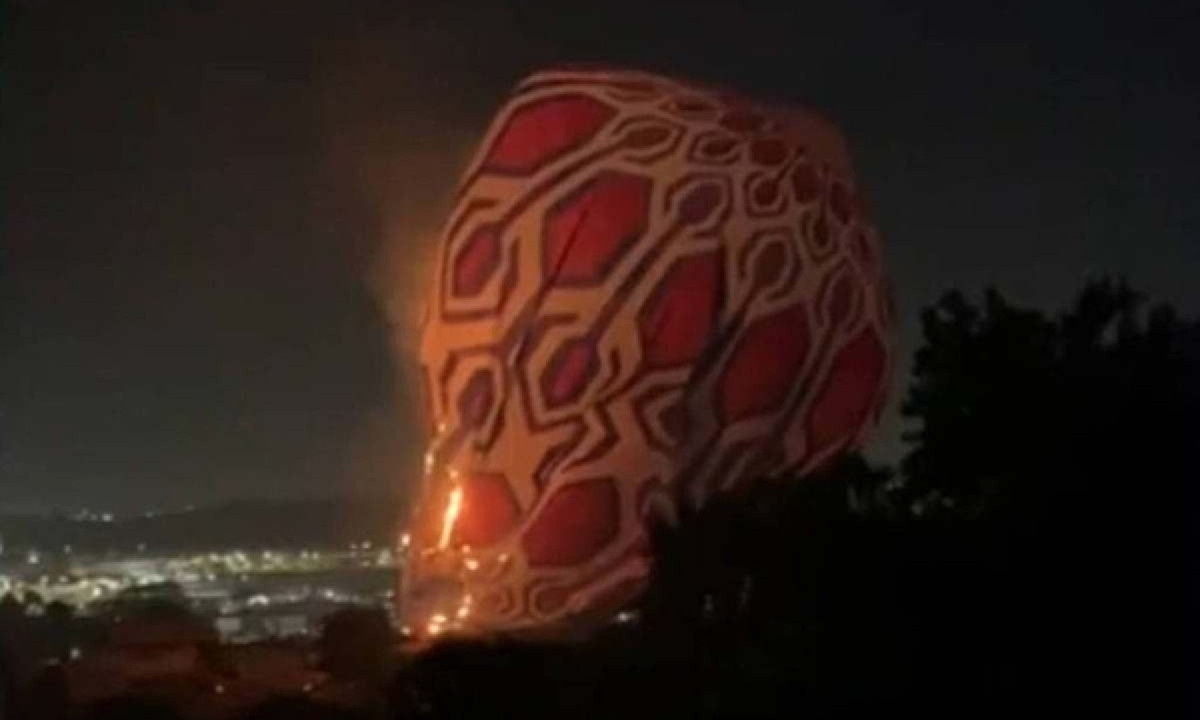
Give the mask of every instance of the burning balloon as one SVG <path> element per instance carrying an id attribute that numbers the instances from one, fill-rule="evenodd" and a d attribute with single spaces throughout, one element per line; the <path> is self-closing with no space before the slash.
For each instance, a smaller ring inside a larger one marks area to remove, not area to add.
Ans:
<path id="1" fill-rule="evenodd" d="M 889 309 L 876 234 L 865 215 L 844 142 L 835 128 L 805 110 L 763 106 L 729 94 L 646 73 L 595 69 L 560 69 L 526 78 L 496 116 L 464 178 L 444 230 L 421 341 L 422 379 L 433 429 L 423 486 L 408 531 L 399 613 L 417 635 L 546 627 L 604 614 L 637 596 L 652 570 L 646 538 L 649 521 L 671 522 L 681 502 L 700 506 L 713 495 L 769 475 L 803 476 L 835 454 L 857 445 L 881 412 L 889 366 Z"/>

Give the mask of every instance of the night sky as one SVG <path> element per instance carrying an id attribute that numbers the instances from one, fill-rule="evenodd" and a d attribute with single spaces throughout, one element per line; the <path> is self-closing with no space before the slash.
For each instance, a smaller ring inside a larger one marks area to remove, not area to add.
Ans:
<path id="1" fill-rule="evenodd" d="M 1089 276 L 1120 271 L 1145 292 L 1191 313 L 1200 311 L 1200 90 L 1193 4 L 1077 2 L 937 5 L 927 13 L 908 3 L 795 3 L 793 10 L 716 9 L 716 3 L 600 2 L 568 12 L 569 3 L 341 2 L 66 2 L 27 0 L 3 5 L 0 98 L 0 508 L 64 506 L 136 511 L 241 497 L 387 492 L 415 473 L 420 445 L 404 349 L 410 346 L 422 267 L 453 182 L 495 106 L 515 80 L 535 67 L 561 61 L 601 61 L 684 75 L 818 108 L 844 127 L 884 243 L 901 313 L 901 382 L 918 335 L 917 311 L 951 285 L 974 293 L 992 283 L 1014 300 L 1053 309 L 1062 306 Z M 872 449 L 876 457 L 897 457 L 898 421 L 892 416 Z"/>

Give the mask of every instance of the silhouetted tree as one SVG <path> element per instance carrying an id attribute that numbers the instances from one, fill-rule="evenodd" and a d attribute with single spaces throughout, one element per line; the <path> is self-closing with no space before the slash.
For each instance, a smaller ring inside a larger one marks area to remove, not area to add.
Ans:
<path id="1" fill-rule="evenodd" d="M 70 711 L 70 689 L 64 666 L 60 664 L 43 666 L 17 691 L 15 718 L 38 718 L 42 720 L 66 720 Z"/>
<path id="2" fill-rule="evenodd" d="M 882 532 L 890 514 L 882 500 L 890 471 L 872 467 L 857 454 L 838 458 L 811 478 L 765 478 L 735 493 L 715 497 L 701 510 L 684 510 L 677 525 L 657 527 L 652 535 L 655 561 L 654 579 L 640 604 L 642 622 L 635 632 L 648 647 L 639 649 L 634 662 L 653 665 L 639 674 L 651 693 L 673 688 L 666 696 L 691 703 L 684 716 L 780 716 L 793 711 L 819 715 L 844 694 L 862 711 L 890 693 L 896 673 L 883 667 L 897 655 L 898 638 L 886 637 L 888 613 L 880 554 L 890 543 Z"/>
<path id="3" fill-rule="evenodd" d="M 16 707 L 15 682 L 4 647 L 0 645 L 0 720 L 12 720 L 15 716 Z"/>
<path id="4" fill-rule="evenodd" d="M 1196 418 L 1196 322 L 1181 322 L 1169 307 L 1160 305 L 1142 313 L 1143 299 L 1124 284 L 1106 280 L 1086 285 L 1070 310 L 1054 320 L 1037 311 L 1013 307 L 993 290 L 986 291 L 982 308 L 971 305 L 959 292 L 951 292 L 922 314 L 925 343 L 917 352 L 912 381 L 902 411 L 919 426 L 908 437 L 912 447 L 902 464 L 905 496 L 921 512 L 937 512 L 952 507 L 955 514 L 984 515 L 1016 510 L 1025 521 L 1041 520 L 1067 506 L 1082 507 L 1094 502 L 1123 503 L 1178 490 L 1184 462 L 1193 454 L 1186 447 L 1188 420 Z M 1153 462 L 1168 462 L 1170 474 L 1158 477 L 1149 492 L 1128 493 L 1130 479 Z"/>
<path id="5" fill-rule="evenodd" d="M 45 638 L 50 652 L 53 656 L 63 660 L 67 659 L 76 633 L 74 607 L 56 599 L 46 606 L 43 621 Z"/>
<path id="6" fill-rule="evenodd" d="M 365 716 L 350 710 L 316 702 L 304 696 L 289 696 L 269 699 L 240 715 L 238 720 L 359 720 Z"/>
<path id="7" fill-rule="evenodd" d="M 385 677 L 389 669 L 394 637 L 387 616 L 382 610 L 374 608 L 346 608 L 334 612 L 325 618 L 318 644 L 322 668 L 337 680 L 359 680 L 369 682 L 377 682 Z"/>
<path id="8" fill-rule="evenodd" d="M 44 605 L 44 600 L 40 594 L 32 590 L 27 590 L 22 597 L 22 603 L 27 610 L 34 607 L 40 607 Z"/>
<path id="9" fill-rule="evenodd" d="M 562 644 L 537 643 L 498 638 L 478 641 L 451 640 L 437 645 L 421 654 L 404 669 L 390 689 L 390 704 L 396 717 L 475 718 L 515 717 L 567 717 L 574 713 L 603 718 L 597 711 L 594 689 L 600 673 L 586 671 L 583 667 L 597 662 L 595 647 L 582 649 Z"/>
<path id="10" fill-rule="evenodd" d="M 121 696 L 96 702 L 85 709 L 82 716 L 86 720 L 175 720 L 182 716 L 168 703 L 152 699 L 135 696 Z"/>
<path id="11" fill-rule="evenodd" d="M 1181 321 L 1170 308 L 1160 305 L 1143 312 L 1143 299 L 1121 282 L 1101 281 L 1087 285 L 1068 311 L 1055 318 L 1010 304 L 990 290 L 979 308 L 954 291 L 922 315 L 925 343 L 917 352 L 913 380 L 902 411 L 918 424 L 902 466 L 903 486 L 895 496 L 916 513 L 956 527 L 947 537 L 988 573 L 971 576 L 980 617 L 970 618 L 1005 682 L 1052 690 L 1063 703 L 1078 703 L 1104 677 L 1112 687 L 1130 686 L 1134 676 L 1152 666 L 1163 680 L 1163 663 L 1127 663 L 1129 656 L 1168 657 L 1150 649 L 1157 642 L 1182 638 L 1185 534 L 1198 473 L 1192 439 L 1199 424 L 1197 321 Z"/>
<path id="12" fill-rule="evenodd" d="M 9 626 L 21 621 L 25 614 L 24 607 L 12 592 L 6 594 L 0 601 L 0 627 Z"/>
<path id="13" fill-rule="evenodd" d="M 1188 432 L 1197 425 L 1197 326 L 1160 307 L 1142 313 L 1138 296 L 1120 283 L 1098 282 L 1085 288 L 1071 310 L 1056 318 L 1014 306 L 990 290 L 979 307 L 953 292 L 923 314 L 925 344 L 919 349 L 904 413 L 918 424 L 898 478 L 853 456 L 837 460 L 816 477 L 759 483 L 740 494 L 721 497 L 655 533 L 656 576 L 642 603 L 644 658 L 667 658 L 701 714 L 754 707 L 764 715 L 787 706 L 811 714 L 907 708 L 981 715 L 1013 713 L 1032 704 L 1067 712 L 1107 705 L 1118 687 L 1116 667 L 1129 687 L 1136 671 L 1115 649 L 1136 648 L 1145 657 L 1156 640 L 1180 641 L 1182 536 L 1185 481 L 1197 476 Z M 662 662 L 642 676 L 661 678 Z M 1109 694 L 1094 692 L 1101 678 Z"/>

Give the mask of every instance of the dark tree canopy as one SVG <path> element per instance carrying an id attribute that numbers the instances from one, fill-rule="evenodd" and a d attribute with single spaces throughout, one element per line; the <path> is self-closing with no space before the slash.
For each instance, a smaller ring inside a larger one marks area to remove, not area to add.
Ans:
<path id="1" fill-rule="evenodd" d="M 859 456 L 844 457 L 815 477 L 763 483 L 749 492 L 721 499 L 655 536 L 658 575 L 642 607 L 647 638 L 660 634 L 675 658 L 718 656 L 731 659 L 717 675 L 743 708 L 756 701 L 781 704 L 800 694 L 809 708 L 937 707 L 974 717 L 1022 708 L 1035 699 L 1046 710 L 1112 706 L 1118 697 L 1139 698 L 1144 707 L 1175 706 L 1183 679 L 1172 660 L 1182 653 L 1186 629 L 1184 548 L 1193 545 L 1196 466 L 1191 436 L 1200 425 L 1200 323 L 1180 318 L 1166 306 L 1149 306 L 1123 283 L 1105 280 L 1087 285 L 1069 310 L 1057 316 L 1014 306 L 992 290 L 976 305 L 960 292 L 950 292 L 922 315 L 925 338 L 902 411 L 916 425 L 898 473 L 871 467 Z M 1154 696 L 1132 692 L 1152 678 L 1162 689 Z M 743 675 L 729 666 L 761 669 Z M 711 690 L 717 681 L 691 681 Z"/>
<path id="2" fill-rule="evenodd" d="M 1081 509 L 1116 500 L 1137 508 L 1178 495 L 1188 457 L 1188 419 L 1197 417 L 1197 322 L 1180 320 L 1168 306 L 1145 307 L 1144 299 L 1121 282 L 1106 280 L 1086 285 L 1070 310 L 1055 318 L 1013 306 L 989 289 L 980 308 L 970 304 L 959 292 L 951 292 L 922 314 L 925 342 L 918 352 L 903 411 L 918 427 L 908 438 L 912 447 L 902 464 L 906 499 L 920 510 L 936 511 L 949 507 L 967 515 L 1017 511 L 1028 519 L 1070 504 Z M 1142 477 L 1153 466 L 1153 476 Z"/>
<path id="3" fill-rule="evenodd" d="M 362 680 L 373 682 L 378 681 L 385 672 L 393 645 L 393 634 L 387 615 L 381 609 L 364 607 L 338 610 L 325 618 L 318 644 L 322 668 L 334 678 Z"/>

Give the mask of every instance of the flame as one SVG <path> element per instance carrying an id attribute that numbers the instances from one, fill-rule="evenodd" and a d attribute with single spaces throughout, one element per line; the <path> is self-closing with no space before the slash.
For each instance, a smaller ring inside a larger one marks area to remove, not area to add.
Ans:
<path id="1" fill-rule="evenodd" d="M 448 547 L 454 527 L 459 515 L 461 508 L 463 492 L 461 486 L 456 485 L 450 492 L 447 505 L 443 517 L 443 521 L 440 538 L 438 544 L 438 549 L 443 550 Z"/>

